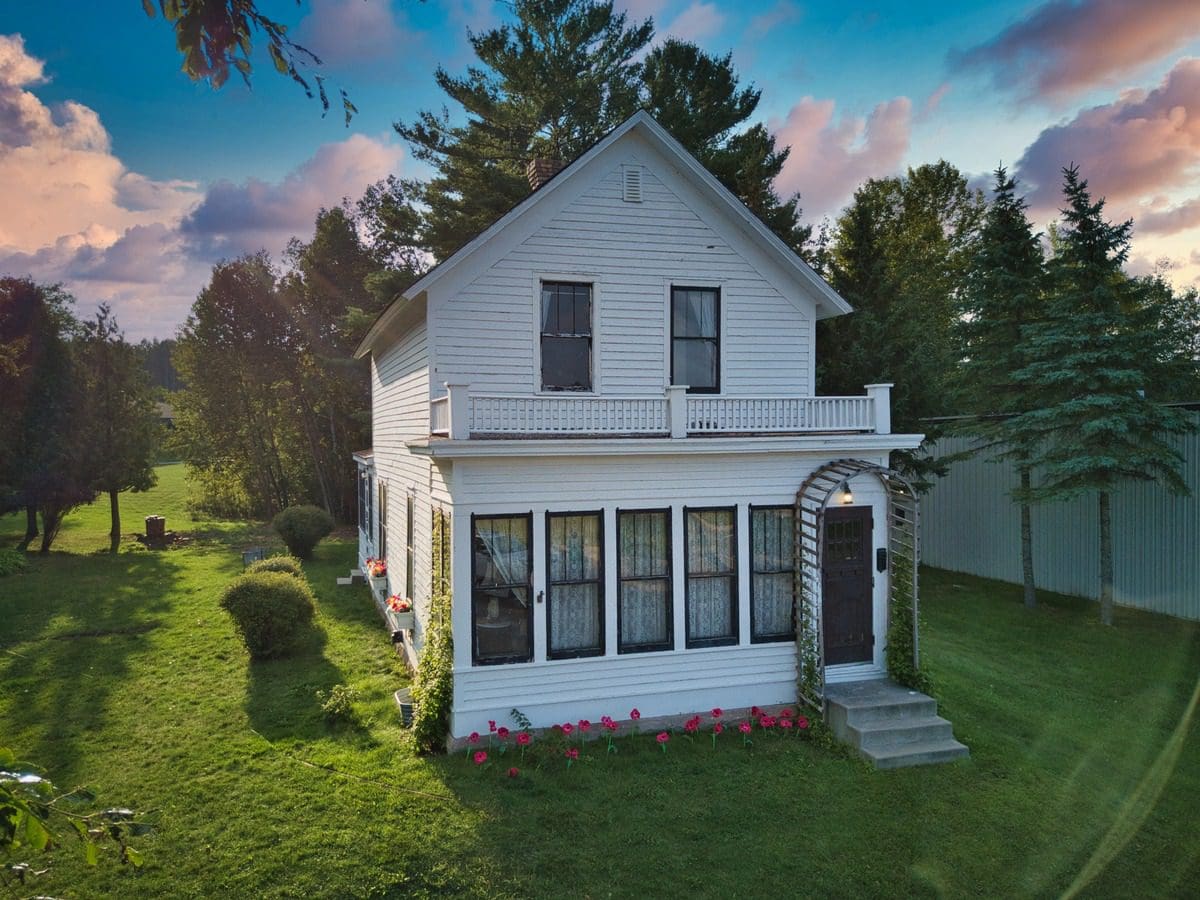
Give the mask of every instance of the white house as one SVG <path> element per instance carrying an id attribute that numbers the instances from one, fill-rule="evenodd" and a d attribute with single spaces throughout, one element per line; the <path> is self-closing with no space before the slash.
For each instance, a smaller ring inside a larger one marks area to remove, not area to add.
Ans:
<path id="1" fill-rule="evenodd" d="M 607 713 L 620 720 L 635 706 L 646 716 L 794 702 L 805 640 L 819 670 L 809 689 L 818 703 L 830 684 L 883 677 L 892 585 L 886 552 L 915 539 L 915 507 L 887 466 L 890 451 L 918 447 L 921 435 L 890 433 L 889 385 L 866 385 L 862 397 L 814 397 L 816 321 L 850 312 L 850 306 L 643 111 L 629 119 L 405 292 L 372 326 L 357 354 L 371 357 L 373 450 L 356 456 L 363 484 L 359 558 L 387 556 L 390 590 L 414 599 L 415 626 L 399 636 L 411 660 L 421 649 L 434 578 L 447 577 L 451 588 L 454 649 L 453 737 L 460 738 L 519 707 L 536 726 Z M 450 556 L 433 560 L 433 521 L 447 521 Z"/>

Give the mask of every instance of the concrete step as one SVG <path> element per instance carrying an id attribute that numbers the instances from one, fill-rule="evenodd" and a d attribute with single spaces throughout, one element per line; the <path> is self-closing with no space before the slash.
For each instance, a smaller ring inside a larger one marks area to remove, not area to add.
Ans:
<path id="1" fill-rule="evenodd" d="M 360 570 L 356 569 L 351 571 L 350 575 L 345 577 L 338 577 L 336 582 L 338 586 L 353 586 L 360 585 L 365 583 L 365 574 Z"/>
<path id="2" fill-rule="evenodd" d="M 942 763 L 969 756 L 969 748 L 951 738 L 908 745 L 885 750 L 859 750 L 861 754 L 873 763 L 878 769 L 892 769 L 922 765 Z"/>
<path id="3" fill-rule="evenodd" d="M 864 726 L 849 725 L 847 729 L 851 745 L 863 750 L 882 751 L 924 743 L 953 739 L 952 725 L 949 721 L 936 715 L 920 719 L 883 722 Z"/>

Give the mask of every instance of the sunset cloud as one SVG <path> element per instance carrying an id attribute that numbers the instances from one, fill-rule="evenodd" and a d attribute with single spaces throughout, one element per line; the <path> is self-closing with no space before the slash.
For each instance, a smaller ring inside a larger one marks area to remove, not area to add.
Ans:
<path id="1" fill-rule="evenodd" d="M 789 112 L 785 120 L 773 127 L 778 144 L 791 146 L 791 154 L 777 181 L 777 186 L 782 194 L 801 193 L 805 218 L 812 219 L 837 212 L 862 182 L 869 178 L 894 174 L 900 167 L 908 150 L 912 123 L 912 103 L 907 97 L 899 97 L 877 105 L 867 117 L 835 117 L 834 101 L 804 97 Z"/>
<path id="2" fill-rule="evenodd" d="M 1060 101 L 1099 86 L 1111 85 L 1200 36 L 1200 3 L 1190 0 L 1050 0 L 989 40 L 964 51 L 952 51 L 949 56 L 950 67 L 958 71 L 978 71 L 989 73 L 995 86 L 1001 90 L 1022 89 L 1028 96 Z"/>
<path id="3" fill-rule="evenodd" d="M 1136 233 L 1140 235 L 1149 234 L 1172 234 L 1200 227 L 1200 196 L 1165 209 L 1151 210 L 1142 213 L 1135 218 Z M 1200 262 L 1197 258 L 1193 262 Z"/>
<path id="4" fill-rule="evenodd" d="M 1114 102 L 1081 110 L 1072 119 L 1043 130 L 1025 152 L 1016 166 L 1016 173 L 1025 184 L 1034 188 L 1029 201 L 1037 209 L 1052 209 L 1060 205 L 1061 167 L 1076 163 L 1096 194 L 1119 204 L 1128 205 L 1193 184 L 1200 171 L 1200 59 L 1190 58 L 1179 61 L 1159 86 L 1150 91 L 1136 90 L 1125 91 Z"/>

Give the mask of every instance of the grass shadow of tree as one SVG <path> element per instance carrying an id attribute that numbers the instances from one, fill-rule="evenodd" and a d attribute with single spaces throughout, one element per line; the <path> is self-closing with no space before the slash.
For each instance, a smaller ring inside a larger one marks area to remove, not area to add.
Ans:
<path id="1" fill-rule="evenodd" d="M 125 689 L 132 657 L 153 651 L 156 630 L 169 625 L 170 595 L 177 586 L 181 570 L 170 554 L 137 552 L 87 557 L 57 553 L 34 560 L 27 574 L 7 577 L 0 615 L 6 626 L 0 633 L 0 687 L 17 733 L 9 738 L 21 742 L 21 754 L 55 770 L 56 778 L 68 782 L 73 776 L 75 760 L 92 735 L 103 728 L 112 694 Z"/>

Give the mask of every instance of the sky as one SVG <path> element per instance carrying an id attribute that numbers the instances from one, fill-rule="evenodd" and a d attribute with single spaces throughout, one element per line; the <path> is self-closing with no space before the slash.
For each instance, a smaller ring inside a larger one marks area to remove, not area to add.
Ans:
<path id="1" fill-rule="evenodd" d="M 77 298 L 81 316 L 107 301 L 130 339 L 173 336 L 216 261 L 264 248 L 278 259 L 291 237 L 310 238 L 316 211 L 360 196 L 368 185 L 389 175 L 427 176 L 391 126 L 445 102 L 432 77 L 437 66 L 461 74 L 474 59 L 466 37 L 506 21 L 510 8 L 493 0 L 266 0 L 262 10 L 289 25 L 292 38 L 320 55 L 329 84 L 346 89 L 360 111 L 347 129 L 337 109 L 322 118 L 320 106 L 258 57 L 250 89 L 234 80 L 217 92 L 184 76 L 169 25 L 146 16 L 138 0 L 6 0 L 0 18 L 0 273 L 63 283 Z M 1128 270 L 1139 275 L 1164 262 L 1176 287 L 1200 286 L 1200 2 L 1190 0 L 1050 0 L 1046 2 L 805 2 L 794 0 L 614 0 L 634 20 L 654 18 L 657 42 L 670 35 L 695 42 L 712 53 L 731 52 L 742 81 L 763 91 L 757 116 L 792 152 L 776 186 L 783 195 L 800 192 L 806 221 L 835 218 L 864 179 L 899 174 L 909 167 L 946 158 L 982 188 L 998 163 L 1017 175 L 1039 229 L 1058 215 L 1062 166 L 1076 163 L 1113 220 L 1136 220 Z"/>

